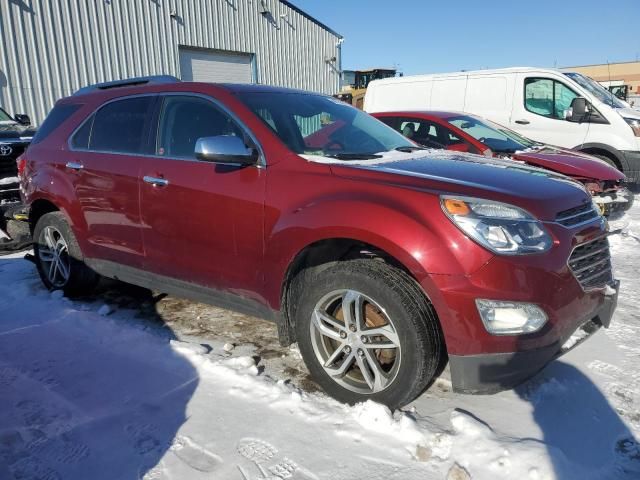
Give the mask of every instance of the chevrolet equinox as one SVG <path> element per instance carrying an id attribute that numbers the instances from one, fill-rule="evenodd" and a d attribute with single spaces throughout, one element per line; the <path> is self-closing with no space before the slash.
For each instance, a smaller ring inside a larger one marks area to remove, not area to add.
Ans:
<path id="1" fill-rule="evenodd" d="M 38 272 L 46 286 L 75 296 L 91 292 L 101 275 L 276 321 L 282 344 L 296 342 L 313 377 L 331 396 L 350 403 L 371 399 L 395 408 L 417 398 L 449 362 L 454 391 L 488 393 L 511 387 L 527 379 L 582 338 L 609 323 L 616 304 L 618 283 L 612 276 L 606 224 L 583 186 L 567 177 L 509 161 L 456 152 L 431 151 L 418 146 L 369 115 L 326 95 L 257 85 L 186 83 L 163 75 L 88 86 L 57 102 L 18 164 L 22 195 L 28 205 Z"/>

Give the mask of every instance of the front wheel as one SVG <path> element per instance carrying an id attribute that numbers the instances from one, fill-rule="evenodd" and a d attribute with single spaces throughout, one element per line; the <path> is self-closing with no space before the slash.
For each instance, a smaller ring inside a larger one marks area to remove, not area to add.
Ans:
<path id="1" fill-rule="evenodd" d="M 83 257 L 75 237 L 69 225 L 61 212 L 52 212 L 44 215 L 37 221 L 33 234 L 35 262 L 41 279 L 47 288 L 51 290 L 63 290 L 67 296 L 76 296 L 91 293 L 98 282 L 99 276 L 84 264 Z"/>
<path id="2" fill-rule="evenodd" d="M 434 378 L 443 355 L 444 349 L 438 321 L 433 308 L 415 281 L 404 272 L 380 260 L 372 259 L 360 259 L 337 263 L 322 269 L 317 268 L 304 271 L 296 277 L 294 291 L 299 293 L 297 303 L 293 308 L 299 346 L 305 362 L 313 377 L 327 393 L 341 401 L 355 403 L 371 399 L 393 408 L 403 406 L 418 396 Z"/>

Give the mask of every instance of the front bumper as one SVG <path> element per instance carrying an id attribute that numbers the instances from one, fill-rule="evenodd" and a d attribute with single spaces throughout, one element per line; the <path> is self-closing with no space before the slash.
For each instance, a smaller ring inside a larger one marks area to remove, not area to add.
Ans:
<path id="1" fill-rule="evenodd" d="M 608 327 L 617 304 L 619 281 L 614 281 L 609 287 L 609 293 L 605 295 L 603 303 L 580 322 L 580 327 L 571 333 L 560 338 L 555 342 L 547 346 L 530 350 L 504 353 L 466 355 L 450 355 L 449 357 L 453 390 L 460 393 L 489 394 L 515 387 L 530 378 L 544 368 L 548 363 L 571 350 L 581 343 L 602 327 Z"/>
<path id="2" fill-rule="evenodd" d="M 598 325 L 608 325 L 615 303 L 604 284 L 600 286 L 583 286 L 569 266 L 569 260 L 577 246 L 587 245 L 607 235 L 605 222 L 595 222 L 577 229 L 570 229 L 553 222 L 544 223 L 554 240 L 554 247 L 544 254 L 515 256 L 494 256 L 481 267 L 468 275 L 430 275 L 421 280 L 423 288 L 433 303 L 442 327 L 448 355 L 451 360 L 452 382 L 456 391 L 489 392 L 511 387 L 539 371 L 560 352 L 562 345 L 583 325 L 593 319 Z M 549 320 L 538 332 L 516 335 L 491 335 L 485 328 L 476 306 L 477 298 L 492 300 L 531 303 L 543 308 Z M 607 265 L 600 262 L 597 250 L 590 254 L 588 250 L 583 254 L 594 255 L 594 265 L 606 271 Z M 611 286 L 616 290 L 618 284 L 614 282 Z M 584 271 L 584 265 L 577 267 Z M 587 274 L 592 276 L 597 270 Z"/>
<path id="3" fill-rule="evenodd" d="M 627 178 L 628 182 L 637 184 L 640 183 L 640 151 L 621 151 L 622 157 L 622 162 L 623 172 Z"/>

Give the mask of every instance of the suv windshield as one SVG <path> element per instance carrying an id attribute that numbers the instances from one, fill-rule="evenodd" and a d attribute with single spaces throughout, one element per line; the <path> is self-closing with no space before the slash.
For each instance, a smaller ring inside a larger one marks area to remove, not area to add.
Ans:
<path id="1" fill-rule="evenodd" d="M 511 153 L 538 145 L 538 144 L 506 128 L 487 121 L 483 121 L 471 116 L 462 115 L 448 118 L 447 121 L 454 126 L 462 130 L 469 135 L 480 141 L 496 153 Z"/>
<path id="2" fill-rule="evenodd" d="M 11 123 L 15 123 L 13 119 L 2 109 L 0 107 L 0 123 L 7 123 L 7 122 Z"/>
<path id="3" fill-rule="evenodd" d="M 371 116 L 336 99 L 324 96 L 304 93 L 241 92 L 236 95 L 246 105 L 295 153 L 300 154 L 319 155 L 347 160 L 366 158 L 376 158 L 378 154 L 396 149 L 415 149 L 420 148 L 399 133 Z"/>
<path id="4" fill-rule="evenodd" d="M 566 76 L 574 81 L 605 104 L 615 108 L 625 108 L 625 105 L 620 102 L 615 96 L 614 94 L 592 79 L 576 72 L 566 72 L 565 75 Z"/>

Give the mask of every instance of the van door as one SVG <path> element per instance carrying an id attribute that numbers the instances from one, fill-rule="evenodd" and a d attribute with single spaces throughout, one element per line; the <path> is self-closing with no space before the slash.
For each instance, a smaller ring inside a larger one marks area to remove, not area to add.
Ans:
<path id="1" fill-rule="evenodd" d="M 580 96 L 562 81 L 544 74 L 522 73 L 518 77 L 514 99 L 514 103 L 510 121 L 510 128 L 534 140 L 551 145 L 573 148 L 585 142 L 590 124 L 571 122 L 565 119 L 566 112 L 570 107 L 573 99 Z"/>
<path id="2" fill-rule="evenodd" d="M 141 233 L 138 178 L 142 159 L 148 151 L 149 131 L 152 111 L 157 97 L 145 95 L 119 99 L 106 104 L 84 122 L 71 139 L 71 150 L 66 169 L 73 178 L 77 196 L 87 229 L 87 250 L 84 254 L 90 258 L 110 261 L 135 267 L 141 267 L 144 253 Z"/>
<path id="3" fill-rule="evenodd" d="M 267 169 L 257 165 L 253 166 L 224 165 L 196 159 L 194 146 L 199 138 L 223 135 L 245 136 L 245 130 L 219 105 L 209 98 L 190 94 L 172 94 L 164 96 L 159 114 L 155 153 L 144 160 L 141 172 L 141 205 L 144 245 L 146 254 L 145 269 L 160 275 L 221 291 L 231 292 L 245 296 L 260 290 L 263 255 L 263 211 Z"/>

